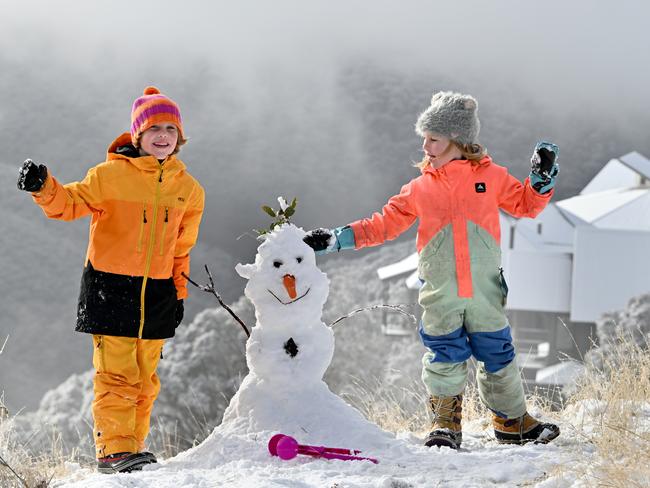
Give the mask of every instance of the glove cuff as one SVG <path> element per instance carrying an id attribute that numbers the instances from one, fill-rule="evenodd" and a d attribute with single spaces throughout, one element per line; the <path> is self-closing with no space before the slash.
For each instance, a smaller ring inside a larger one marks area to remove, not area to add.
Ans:
<path id="1" fill-rule="evenodd" d="M 355 249 L 356 245 L 355 244 L 354 230 L 349 226 L 344 226 L 333 229 L 332 233 L 335 237 L 338 250 Z"/>
<path id="2" fill-rule="evenodd" d="M 542 195 L 546 194 L 554 188 L 555 182 L 555 177 L 545 178 L 532 171 L 529 176 L 530 183 L 533 189 L 538 193 Z"/>

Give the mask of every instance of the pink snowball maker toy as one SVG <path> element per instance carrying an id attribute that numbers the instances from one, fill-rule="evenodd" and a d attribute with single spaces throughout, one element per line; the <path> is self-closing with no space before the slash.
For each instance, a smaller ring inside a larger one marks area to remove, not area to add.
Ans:
<path id="1" fill-rule="evenodd" d="M 281 434 L 276 434 L 269 440 L 268 447 L 269 451 L 273 456 L 277 456 L 284 460 L 289 460 L 294 458 L 299 454 L 310 456 L 317 458 L 348 460 L 367 460 L 378 465 L 378 460 L 372 458 L 357 456 L 362 451 L 339 448 L 333 448 L 321 446 L 301 445 L 293 438 L 287 435 Z"/>

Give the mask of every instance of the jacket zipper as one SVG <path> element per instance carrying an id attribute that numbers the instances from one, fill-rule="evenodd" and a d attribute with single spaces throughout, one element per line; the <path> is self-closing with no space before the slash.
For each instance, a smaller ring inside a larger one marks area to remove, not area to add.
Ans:
<path id="1" fill-rule="evenodd" d="M 141 303 L 140 324 L 137 338 L 142 339 L 145 317 L 145 293 L 148 276 L 150 269 L 154 246 L 155 228 L 156 228 L 158 204 L 160 197 L 160 188 L 162 181 L 163 170 L 162 165 L 159 173 L 158 182 L 156 186 L 155 198 L 153 208 L 152 222 L 149 241 L 146 258 L 144 275 L 141 290 Z"/>
<path id="2" fill-rule="evenodd" d="M 143 235 L 144 231 L 145 224 L 147 223 L 146 212 L 146 202 L 144 202 L 143 205 L 143 217 L 141 223 L 138 241 L 137 247 L 137 251 L 138 253 L 142 252 Z"/>
<path id="3" fill-rule="evenodd" d="M 160 250 L 159 255 L 162 256 L 163 252 L 165 237 L 168 220 L 168 207 L 165 207 L 165 217 L 163 222 L 162 233 L 160 244 Z"/>

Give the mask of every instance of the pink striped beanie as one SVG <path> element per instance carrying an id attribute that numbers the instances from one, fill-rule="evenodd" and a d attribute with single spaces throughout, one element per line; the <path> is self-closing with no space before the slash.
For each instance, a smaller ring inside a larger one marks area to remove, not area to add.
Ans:
<path id="1" fill-rule="evenodd" d="M 131 116 L 131 136 L 132 142 L 136 147 L 142 133 L 152 126 L 161 123 L 171 123 L 177 126 L 179 133 L 179 139 L 184 139 L 182 120 L 179 107 L 174 101 L 164 95 L 154 86 L 149 86 L 144 89 L 143 95 L 135 100 L 133 104 Z"/>

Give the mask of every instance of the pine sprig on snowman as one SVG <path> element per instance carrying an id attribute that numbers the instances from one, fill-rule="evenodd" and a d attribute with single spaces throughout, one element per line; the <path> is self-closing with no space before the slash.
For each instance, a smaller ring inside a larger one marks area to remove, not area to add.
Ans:
<path id="1" fill-rule="evenodd" d="M 290 223 L 290 219 L 295 213 L 297 202 L 297 198 L 293 198 L 291 204 L 288 204 L 286 200 L 283 196 L 279 196 L 277 200 L 280 206 L 280 210 L 276 210 L 269 206 L 265 205 L 261 207 L 263 211 L 271 217 L 275 219 L 270 225 L 269 229 L 254 229 L 260 237 L 273 231 L 276 227 Z"/>

